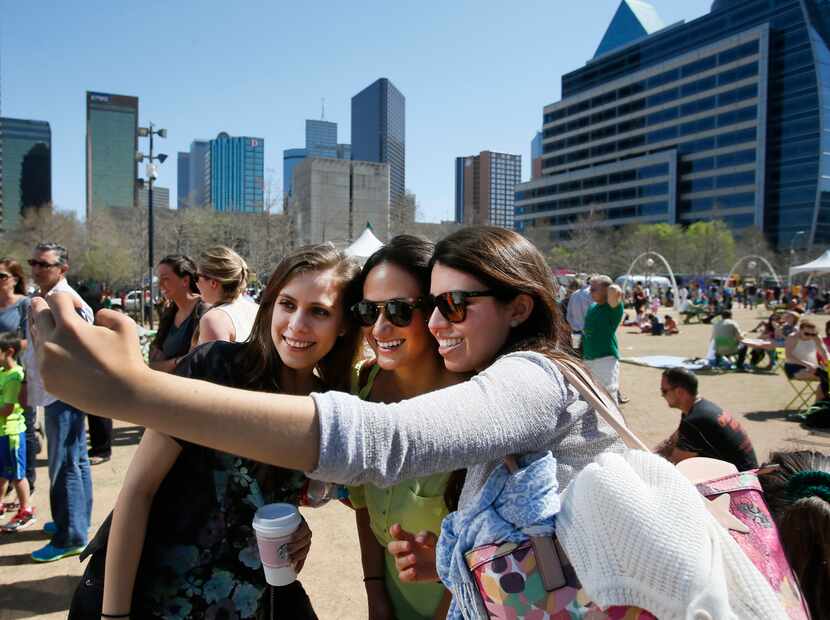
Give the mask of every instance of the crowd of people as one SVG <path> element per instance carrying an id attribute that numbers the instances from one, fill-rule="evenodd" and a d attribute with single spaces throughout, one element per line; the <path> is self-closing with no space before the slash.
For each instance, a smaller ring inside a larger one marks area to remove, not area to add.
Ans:
<path id="1" fill-rule="evenodd" d="M 245 261 L 229 247 L 208 248 L 199 257 L 167 256 L 157 266 L 159 285 L 166 302 L 146 365 L 137 349 L 129 323 L 116 313 L 102 313 L 94 329 L 91 310 L 65 281 L 70 259 L 59 245 L 39 244 L 30 261 L 39 296 L 31 325 L 22 269 L 11 259 L 0 260 L 0 380 L 6 430 L 0 450 L 15 457 L 0 473 L 17 491 L 20 509 L 8 526 L 12 532 L 35 522 L 29 491 L 35 481 L 26 456 L 37 449 L 32 407 L 45 406 L 52 521 L 43 527 L 53 538 L 32 557 L 46 562 L 80 554 L 90 558 L 72 601 L 69 618 L 316 618 L 312 603 L 299 581 L 281 588 L 266 585 L 251 523 L 256 509 L 273 501 L 307 505 L 309 484 L 324 480 L 354 513 L 370 619 L 486 618 L 463 558 L 480 535 L 495 526 L 479 513 L 484 498 L 505 475 L 504 457 L 519 456 L 532 489 L 574 495 L 595 460 L 608 469 L 621 465 L 608 457 L 624 451 L 618 434 L 561 372 L 561 363 L 583 368 L 613 401 L 621 403 L 618 328 L 623 323 L 626 294 L 607 276 L 596 274 L 562 301 L 546 261 L 531 243 L 512 231 L 482 227 L 464 229 L 435 244 L 407 235 L 396 236 L 361 265 L 328 244 L 300 248 L 279 262 L 257 301 L 247 296 L 248 270 Z M 773 455 L 779 464 L 765 486 L 791 562 L 815 617 L 828 606 L 830 523 L 830 460 L 814 454 Z M 696 375 L 681 368 L 663 372 L 659 389 L 668 406 L 682 411 L 679 427 L 651 456 L 676 463 L 695 457 L 719 458 L 743 472 L 759 466 L 750 438 L 736 419 L 699 394 Z M 84 419 L 101 420 L 111 440 L 111 417 L 147 426 L 111 513 L 88 543 L 92 489 Z M 752 618 L 778 618 L 775 595 L 751 596 L 737 587 L 724 597 L 709 568 L 696 577 L 706 595 L 670 604 L 752 610 Z M 635 288 L 629 302 L 654 335 L 677 332 L 677 322 L 654 321 L 659 303 L 693 302 Z M 600 538 L 601 521 L 580 522 L 576 535 L 563 518 L 561 538 L 585 587 L 590 582 L 572 538 Z M 286 550 L 299 573 L 311 547 L 311 531 L 303 521 Z M 644 579 L 631 583 L 629 605 L 653 612 L 654 588 Z M 794 494 L 790 481 L 806 471 L 820 481 Z M 551 531 L 556 512 L 535 516 L 533 532 Z M 815 345 L 815 325 L 801 319 L 796 337 Z M 809 357 L 808 344 L 787 345 L 788 360 Z M 823 544 L 821 553 L 799 541 L 799 533 Z M 647 460 L 633 468 L 640 472 L 661 467 Z M 743 559 L 735 571 L 756 570 Z M 721 574 L 735 568 L 723 559 Z"/>

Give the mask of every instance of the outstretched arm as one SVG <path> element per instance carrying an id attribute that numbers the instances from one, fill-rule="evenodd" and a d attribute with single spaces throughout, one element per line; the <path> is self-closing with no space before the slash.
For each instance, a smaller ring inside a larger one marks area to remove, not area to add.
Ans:
<path id="1" fill-rule="evenodd" d="M 278 395 L 234 389 L 151 370 L 144 364 L 139 348 L 135 324 L 126 316 L 112 311 L 99 311 L 96 326 L 91 326 L 77 316 L 71 296 L 59 293 L 50 296 L 48 302 L 37 298 L 33 303 L 37 354 L 45 384 L 49 392 L 89 413 L 131 422 L 152 428 L 163 433 L 226 452 L 242 455 L 258 461 L 304 471 L 315 469 L 319 452 L 319 428 L 312 399 L 308 397 Z M 233 420 L 234 433 L 228 433 L 229 415 L 233 410 L 239 413 Z"/>

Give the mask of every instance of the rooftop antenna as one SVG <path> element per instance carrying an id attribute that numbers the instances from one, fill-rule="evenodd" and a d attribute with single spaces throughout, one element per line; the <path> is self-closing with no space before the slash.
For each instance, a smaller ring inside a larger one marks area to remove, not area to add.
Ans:
<path id="1" fill-rule="evenodd" d="M 325 121 L 325 98 L 321 98 L 321 104 L 322 108 L 321 115 L 321 120 Z"/>

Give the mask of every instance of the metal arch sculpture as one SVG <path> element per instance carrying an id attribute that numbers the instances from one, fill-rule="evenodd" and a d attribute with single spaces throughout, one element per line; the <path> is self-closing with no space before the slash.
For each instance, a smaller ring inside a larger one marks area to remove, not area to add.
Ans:
<path id="1" fill-rule="evenodd" d="M 658 258 L 664 265 L 667 269 L 672 286 L 675 307 L 677 307 L 680 302 L 679 291 L 673 271 L 669 263 L 662 255 L 655 251 L 648 251 L 640 254 L 633 260 L 626 275 L 626 285 L 629 281 L 629 278 L 635 266 L 640 259 L 653 256 Z"/>
<path id="2" fill-rule="evenodd" d="M 757 260 L 762 262 L 767 267 L 774 278 L 778 286 L 782 286 L 782 281 L 780 277 L 769 262 L 768 260 L 761 256 L 757 255 L 747 255 L 742 257 L 741 257 L 727 274 L 728 277 L 737 272 L 738 267 L 746 260 Z"/>

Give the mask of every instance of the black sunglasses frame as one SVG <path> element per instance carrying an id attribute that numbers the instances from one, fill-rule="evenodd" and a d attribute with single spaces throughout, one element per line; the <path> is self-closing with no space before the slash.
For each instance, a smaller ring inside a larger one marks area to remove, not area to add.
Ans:
<path id="1" fill-rule="evenodd" d="M 484 291 L 448 291 L 435 296 L 430 295 L 429 300 L 433 306 L 437 308 L 444 318 L 451 323 L 460 323 L 466 320 L 468 301 L 469 298 L 483 297 L 496 297 L 495 291 L 486 290 Z M 452 305 L 461 313 L 461 318 L 453 318 L 451 315 L 453 314 Z"/>
<path id="2" fill-rule="evenodd" d="M 41 261 L 33 259 L 29 259 L 27 262 L 30 267 L 50 268 L 54 267 L 58 267 L 63 264 L 59 262 L 53 263 L 49 263 L 45 261 Z"/>
<path id="3" fill-rule="evenodd" d="M 429 305 L 425 298 L 418 298 L 413 300 L 403 299 L 393 299 L 377 302 L 367 300 L 363 300 L 353 305 L 350 309 L 352 313 L 361 325 L 365 327 L 369 327 L 374 325 L 382 312 L 385 317 L 389 322 L 398 327 L 408 327 L 411 323 L 416 309 L 428 309 Z M 407 309 L 408 316 L 401 317 L 398 313 L 389 309 L 397 306 Z M 361 306 L 372 309 L 367 313 L 361 312 Z"/>

